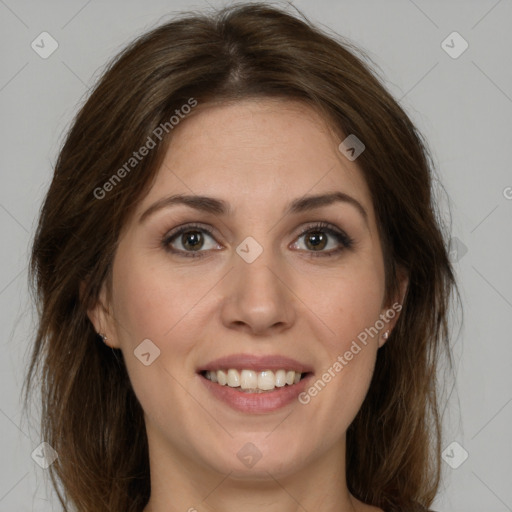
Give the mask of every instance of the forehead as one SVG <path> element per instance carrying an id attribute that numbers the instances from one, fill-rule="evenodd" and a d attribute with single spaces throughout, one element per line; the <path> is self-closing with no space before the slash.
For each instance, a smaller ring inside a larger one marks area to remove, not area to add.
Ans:
<path id="1" fill-rule="evenodd" d="M 353 195 L 371 212 L 372 208 L 370 194 L 361 170 L 354 161 L 350 161 L 337 149 L 342 139 L 313 108 L 303 102 L 277 99 L 251 99 L 221 104 L 199 105 L 190 116 L 181 121 L 173 130 L 171 141 L 155 182 L 148 195 L 142 202 L 141 208 L 169 192 L 209 195 L 226 199 L 237 209 L 251 206 L 260 209 L 278 207 L 294 198 L 309 194 L 317 194 L 336 190 Z"/>

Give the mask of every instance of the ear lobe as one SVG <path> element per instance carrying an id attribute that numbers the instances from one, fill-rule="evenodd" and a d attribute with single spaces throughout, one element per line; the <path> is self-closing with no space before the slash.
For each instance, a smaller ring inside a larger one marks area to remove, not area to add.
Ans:
<path id="1" fill-rule="evenodd" d="M 388 339 L 391 332 L 391 330 L 387 328 L 385 328 L 384 332 L 379 335 L 378 346 L 379 348 L 383 346 L 386 342 Z"/>
<path id="2" fill-rule="evenodd" d="M 387 321 L 385 326 L 382 330 L 382 332 L 379 337 L 379 348 L 384 345 L 391 334 L 397 322 L 400 315 L 407 292 L 409 283 L 409 275 L 404 269 L 400 268 L 397 273 L 399 282 L 398 291 L 391 306 L 382 312 Z"/>
<path id="3" fill-rule="evenodd" d="M 400 268 L 398 271 L 399 289 L 400 296 L 398 298 L 399 303 L 403 306 L 409 285 L 409 276 L 408 272 L 404 269 Z"/>
<path id="4" fill-rule="evenodd" d="M 101 335 L 106 335 L 109 340 L 113 338 L 113 333 L 111 327 L 110 316 L 110 312 L 105 306 L 107 299 L 106 288 L 103 283 L 99 296 L 94 305 L 88 308 L 86 312 L 88 317 L 97 333 Z M 82 282 L 80 286 L 80 293 L 82 298 L 85 289 L 86 283 Z M 107 343 L 111 346 L 113 344 Z"/>
<path id="5" fill-rule="evenodd" d="M 98 299 L 95 305 L 87 310 L 87 314 L 97 333 L 102 334 L 106 333 L 107 319 L 108 312 L 105 308 L 102 302 Z"/>

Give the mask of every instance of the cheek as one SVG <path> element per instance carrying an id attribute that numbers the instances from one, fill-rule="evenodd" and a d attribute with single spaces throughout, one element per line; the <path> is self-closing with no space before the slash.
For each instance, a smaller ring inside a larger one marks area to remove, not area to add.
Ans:
<path id="1" fill-rule="evenodd" d="M 148 338 L 156 340 L 160 343 L 164 343 L 193 308 L 201 295 L 206 291 L 208 284 L 193 274 L 172 269 L 166 262 L 148 264 L 151 258 L 142 253 L 119 258 L 114 268 L 115 312 L 123 330 L 121 334 L 123 338 L 129 337 L 134 341 L 141 339 Z"/>
<path id="2" fill-rule="evenodd" d="M 332 358 L 350 349 L 353 340 L 365 341 L 365 332 L 367 336 L 367 345 L 377 344 L 378 338 L 375 334 L 375 324 L 379 320 L 384 294 L 384 277 L 382 269 L 377 265 L 354 265 L 338 278 L 330 280 L 328 287 L 311 299 L 322 314 L 322 318 L 330 329 L 332 335 L 326 339 L 326 347 Z M 369 329 L 373 335 L 368 335 Z"/>
<path id="3" fill-rule="evenodd" d="M 380 332 L 376 327 L 380 315 L 384 293 L 384 281 L 383 266 L 362 262 L 349 267 L 336 278 L 329 280 L 329 286 L 322 291 L 318 290 L 314 296 L 310 296 L 310 303 L 314 303 L 322 319 L 329 328 L 328 334 L 322 339 L 324 352 L 322 371 L 316 378 L 304 397 L 304 401 L 315 401 L 321 417 L 331 418 L 333 429 L 338 432 L 346 429 L 357 413 L 365 397 L 372 378 L 376 357 Z M 337 412 L 336 416 L 332 416 L 332 412 Z"/>
<path id="4" fill-rule="evenodd" d="M 176 382 L 181 379 L 182 364 L 191 348 L 191 344 L 181 331 L 185 326 L 193 297 L 180 282 L 166 275 L 165 269 L 160 269 L 148 265 L 146 260 L 126 255 L 116 261 L 114 268 L 113 283 L 115 292 L 113 303 L 115 330 L 132 387 L 146 414 L 164 425 L 166 412 L 176 406 L 179 387 Z"/>
<path id="5" fill-rule="evenodd" d="M 130 376 L 134 385 L 146 386 L 140 379 L 149 381 L 160 386 L 172 378 L 164 370 L 181 379 L 190 370 L 187 366 L 189 353 L 193 350 L 200 336 L 202 327 L 200 319 L 205 317 L 204 309 L 206 302 L 200 299 L 208 293 L 216 279 L 209 279 L 200 273 L 193 271 L 185 272 L 171 268 L 166 262 L 148 265 L 149 258 L 143 254 L 129 255 L 127 252 L 115 262 L 113 279 L 114 283 L 114 311 L 116 335 L 123 353 Z M 157 364 L 145 366 L 135 357 L 134 352 L 146 340 L 150 340 L 157 348 L 145 342 L 158 355 Z M 158 366 L 160 371 L 154 370 Z"/>

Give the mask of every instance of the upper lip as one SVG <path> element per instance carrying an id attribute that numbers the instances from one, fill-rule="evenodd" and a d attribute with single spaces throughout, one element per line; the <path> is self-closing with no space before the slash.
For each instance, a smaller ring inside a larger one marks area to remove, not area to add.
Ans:
<path id="1" fill-rule="evenodd" d="M 226 356 L 216 359 L 199 368 L 197 372 L 210 371 L 214 371 L 224 369 L 246 369 L 259 372 L 267 370 L 280 370 L 278 369 L 293 370 L 302 373 L 307 373 L 313 371 L 311 366 L 300 362 L 292 358 L 280 355 L 271 355 L 235 354 L 234 355 Z"/>

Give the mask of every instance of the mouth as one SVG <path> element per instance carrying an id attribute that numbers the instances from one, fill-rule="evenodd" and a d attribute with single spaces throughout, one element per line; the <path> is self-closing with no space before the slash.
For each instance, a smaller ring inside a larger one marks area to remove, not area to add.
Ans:
<path id="1" fill-rule="evenodd" d="M 313 368 L 288 357 L 280 356 L 262 356 L 246 354 L 237 354 L 215 360 L 197 369 L 197 373 L 209 397 L 223 403 L 240 412 L 253 414 L 262 413 L 271 413 L 293 403 L 304 390 L 313 376 Z"/>

